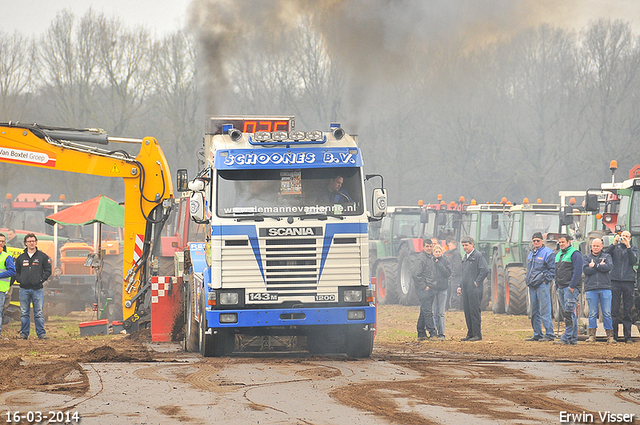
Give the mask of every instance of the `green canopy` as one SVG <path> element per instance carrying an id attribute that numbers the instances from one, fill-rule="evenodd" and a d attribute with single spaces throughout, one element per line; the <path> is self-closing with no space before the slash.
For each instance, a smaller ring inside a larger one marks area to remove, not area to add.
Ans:
<path id="1" fill-rule="evenodd" d="M 70 207 L 49 216 L 45 218 L 46 223 L 53 225 L 57 223 L 63 225 L 82 225 L 91 224 L 96 222 L 105 224 L 114 227 L 124 227 L 124 207 L 113 200 L 103 195 L 94 198 L 77 205 Z"/>

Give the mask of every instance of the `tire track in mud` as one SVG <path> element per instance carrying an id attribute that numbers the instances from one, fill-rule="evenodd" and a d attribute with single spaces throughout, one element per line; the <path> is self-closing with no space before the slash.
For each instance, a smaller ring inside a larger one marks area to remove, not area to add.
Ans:
<path id="1" fill-rule="evenodd" d="M 581 376 L 579 380 L 572 380 L 570 386 L 562 379 L 544 379 L 521 370 L 498 363 L 470 360 L 417 359 L 413 358 L 403 360 L 400 355 L 389 362 L 420 373 L 422 378 L 405 381 L 374 381 L 340 388 L 331 392 L 331 396 L 346 405 L 369 411 L 392 422 L 404 424 L 424 424 L 429 425 L 438 423 L 422 415 L 404 410 L 398 402 L 403 399 L 414 405 L 435 406 L 451 409 L 469 415 L 491 419 L 530 422 L 536 414 L 555 415 L 561 411 L 582 411 L 584 407 L 547 395 L 555 393 L 589 393 L 601 379 L 597 377 Z M 616 391 L 613 395 L 640 405 L 640 389 L 630 388 Z"/>

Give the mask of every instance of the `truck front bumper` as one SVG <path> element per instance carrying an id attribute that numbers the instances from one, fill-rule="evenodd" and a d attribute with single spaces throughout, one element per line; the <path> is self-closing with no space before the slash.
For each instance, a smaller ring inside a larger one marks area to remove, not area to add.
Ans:
<path id="1" fill-rule="evenodd" d="M 310 308 L 267 309 L 223 310 L 207 310 L 206 315 L 208 327 L 213 328 L 271 327 L 294 327 L 303 326 L 375 324 L 375 306 L 354 306 L 352 307 Z"/>

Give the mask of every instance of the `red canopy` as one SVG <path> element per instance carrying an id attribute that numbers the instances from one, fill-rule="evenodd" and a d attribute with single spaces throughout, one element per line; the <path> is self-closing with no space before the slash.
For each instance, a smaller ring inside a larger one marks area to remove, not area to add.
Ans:
<path id="1" fill-rule="evenodd" d="M 103 195 L 94 198 L 77 205 L 67 208 L 59 212 L 46 217 L 45 221 L 49 224 L 53 225 L 57 223 L 64 225 L 80 225 L 91 224 L 97 222 L 106 224 L 113 227 L 124 227 L 124 207 L 113 200 Z"/>

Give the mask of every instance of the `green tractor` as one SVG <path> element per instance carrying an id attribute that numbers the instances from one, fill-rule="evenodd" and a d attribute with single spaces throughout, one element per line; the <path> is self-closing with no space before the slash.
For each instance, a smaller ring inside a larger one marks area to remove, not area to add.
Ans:
<path id="1" fill-rule="evenodd" d="M 505 203 L 501 204 L 477 204 L 473 203 L 470 205 L 466 206 L 462 226 L 462 234 L 465 236 L 471 236 L 475 241 L 474 247 L 484 256 L 488 264 L 492 264 L 493 248 L 495 244 L 503 243 L 507 238 L 508 227 L 510 218 L 509 213 L 510 206 Z M 481 303 L 481 310 L 487 310 L 491 306 L 492 298 L 492 270 L 490 269 L 489 275 L 486 280 L 483 289 L 483 297 Z"/>
<path id="2" fill-rule="evenodd" d="M 561 207 L 557 204 L 529 204 L 526 200 L 523 204 L 511 206 L 508 213 L 509 219 L 506 240 L 492 245 L 491 272 L 492 312 L 499 314 L 503 313 L 515 315 L 529 314 L 529 300 L 528 289 L 525 281 L 528 255 L 530 250 L 531 236 L 536 232 L 541 232 L 545 237 L 545 244 L 554 250 L 558 247 L 555 239 L 561 230 Z M 557 296 L 556 291 L 551 290 L 552 304 Z"/>
<path id="3" fill-rule="evenodd" d="M 421 206 L 403 206 L 387 207 L 387 214 L 379 223 L 371 223 L 369 235 L 370 243 L 369 249 L 370 275 L 377 278 L 376 294 L 378 303 L 387 304 L 417 305 L 418 301 L 411 278 L 413 261 L 422 250 L 422 239 L 424 235 L 437 237 L 442 245 L 447 238 L 452 237 L 459 241 L 462 218 L 462 205 L 454 203 L 448 204 L 441 203 Z"/>
<path id="4" fill-rule="evenodd" d="M 386 215 L 378 222 L 370 222 L 369 239 L 369 250 L 370 276 L 376 277 L 376 296 L 378 304 L 396 304 L 400 302 L 406 305 L 414 304 L 418 301 L 411 298 L 416 298 L 411 283 L 411 253 L 418 252 L 421 248 L 422 240 L 420 239 L 423 226 L 421 219 L 422 208 L 418 206 L 388 206 Z M 402 275 L 405 279 L 405 289 L 401 290 L 401 284 L 399 279 Z"/>

